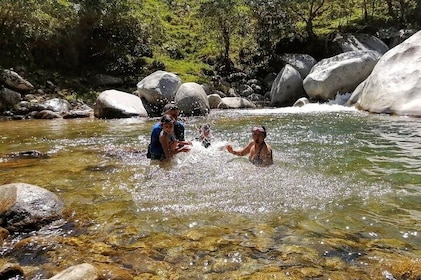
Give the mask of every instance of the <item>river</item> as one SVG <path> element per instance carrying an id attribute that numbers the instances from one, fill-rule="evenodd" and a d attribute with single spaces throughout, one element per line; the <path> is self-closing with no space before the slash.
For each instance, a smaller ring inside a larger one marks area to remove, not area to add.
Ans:
<path id="1" fill-rule="evenodd" d="M 310 104 L 300 108 L 288 108 L 241 110 L 213 110 L 208 117 L 181 118 L 186 126 L 186 139 L 195 139 L 201 124 L 210 123 L 213 135 L 212 144 L 207 150 L 195 141 L 191 153 L 179 154 L 170 165 L 151 162 L 145 156 L 151 126 L 158 120 L 141 118 L 106 120 L 93 119 L 4 121 L 0 123 L 0 154 L 32 150 L 48 153 L 50 158 L 0 161 L 0 184 L 19 182 L 34 184 L 54 192 L 65 202 L 65 218 L 36 232 L 12 235 L 0 248 L 1 259 L 21 264 L 30 280 L 46 278 L 70 266 L 86 262 L 97 266 L 105 278 L 116 279 L 128 274 L 135 279 L 382 279 L 409 266 L 421 256 L 421 119 L 369 114 L 339 105 Z M 265 124 L 268 134 L 266 140 L 274 149 L 274 164 L 266 168 L 255 167 L 244 157 L 237 157 L 225 151 L 224 146 L 229 143 L 238 148 L 245 145 L 251 138 L 251 127 Z"/>

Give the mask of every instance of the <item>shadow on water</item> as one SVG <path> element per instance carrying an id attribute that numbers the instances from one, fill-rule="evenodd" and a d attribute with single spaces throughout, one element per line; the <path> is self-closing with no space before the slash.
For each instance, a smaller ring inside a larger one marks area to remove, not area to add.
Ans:
<path id="1" fill-rule="evenodd" d="M 54 270 L 45 263 L 55 264 L 56 269 L 84 262 L 108 263 L 109 268 L 124 267 L 137 276 L 160 275 L 164 278 L 179 277 L 202 280 L 204 275 L 237 279 L 242 275 L 263 279 L 290 274 L 296 279 L 347 276 L 352 278 L 381 279 L 383 266 L 378 263 L 378 256 L 391 262 L 405 255 L 417 255 L 421 249 L 419 234 L 421 211 L 419 200 L 421 180 L 420 136 L 421 124 L 419 120 L 368 115 L 342 106 L 307 105 L 302 108 L 214 111 L 209 116 L 184 119 L 187 140 L 196 138 L 201 124 L 210 123 L 213 132 L 212 145 L 206 149 L 196 140 L 190 153 L 180 154 L 169 164 L 152 162 L 145 157 L 151 127 L 157 119 L 37 121 L 17 123 L 17 127 L 5 123 L 0 141 L 0 154 L 32 149 L 48 153 L 51 158 L 12 168 L 0 167 L 1 183 L 22 182 L 38 185 L 57 193 L 64 201 L 69 213 L 67 221 L 55 231 L 28 238 L 31 249 L 16 246 L 27 238 L 19 235 L 16 242 L 6 242 L 2 255 L 16 259 L 24 265 L 41 265 L 38 275 Z M 274 165 L 264 168 L 253 166 L 246 157 L 235 157 L 224 150 L 227 143 L 239 148 L 249 142 L 252 126 L 264 124 L 268 131 L 267 141 L 274 149 Z M 81 229 L 70 232 L 66 225 Z M 19 257 L 19 253 L 25 253 L 29 258 Z"/>

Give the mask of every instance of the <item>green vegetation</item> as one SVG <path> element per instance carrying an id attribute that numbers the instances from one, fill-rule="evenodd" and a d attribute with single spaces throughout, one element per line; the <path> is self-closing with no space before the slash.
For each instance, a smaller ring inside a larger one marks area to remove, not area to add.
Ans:
<path id="1" fill-rule="evenodd" d="M 421 1 L 413 0 L 269 0 L 195 0 L 187 2 L 179 0 L 121 0 L 115 1 L 99 0 L 1 0 L 0 5 L 0 67 L 7 68 L 23 66 L 30 72 L 39 71 L 32 81 L 45 80 L 40 73 L 46 73 L 49 79 L 56 77 L 59 82 L 86 94 L 93 91 L 85 77 L 98 73 L 122 77 L 130 87 L 141 78 L 159 69 L 178 73 L 183 81 L 206 82 L 212 73 L 226 74 L 235 69 L 250 69 L 259 64 L 268 62 L 272 56 L 289 50 L 304 51 L 318 58 L 326 54 L 319 48 L 324 37 L 337 30 L 359 31 L 368 26 L 387 26 L 419 28 L 421 19 Z M 293 41 L 298 41 L 307 48 L 285 47 Z"/>

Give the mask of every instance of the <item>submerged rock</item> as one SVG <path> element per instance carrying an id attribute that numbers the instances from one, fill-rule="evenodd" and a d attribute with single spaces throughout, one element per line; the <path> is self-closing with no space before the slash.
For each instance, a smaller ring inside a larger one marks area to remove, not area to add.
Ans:
<path id="1" fill-rule="evenodd" d="M 0 185 L 0 225 L 6 229 L 13 232 L 20 231 L 28 231 L 41 228 L 44 225 L 54 220 L 61 218 L 64 207 L 62 202 L 57 195 L 43 188 L 37 186 L 24 183 L 10 183 L 12 184 Z"/>
<path id="2" fill-rule="evenodd" d="M 56 275 L 48 279 L 51 280 L 94 280 L 98 279 L 98 274 L 96 269 L 93 265 L 86 263 L 82 263 L 84 264 L 77 265 L 70 267 Z"/>

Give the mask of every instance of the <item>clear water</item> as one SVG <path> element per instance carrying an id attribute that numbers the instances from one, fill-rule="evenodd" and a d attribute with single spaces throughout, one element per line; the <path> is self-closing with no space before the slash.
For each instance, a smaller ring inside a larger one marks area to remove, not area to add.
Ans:
<path id="1" fill-rule="evenodd" d="M 421 120 L 383 115 L 372 115 L 341 106 L 312 104 L 299 108 L 212 111 L 208 117 L 184 118 L 187 139 L 195 139 L 201 124 L 210 123 L 213 135 L 212 144 L 207 150 L 195 141 L 191 153 L 178 155 L 171 164 L 152 163 L 145 156 L 150 130 L 156 119 L 88 120 L 40 120 L 0 122 L 0 154 L 30 150 L 48 152 L 50 159 L 0 160 L 0 184 L 22 182 L 41 186 L 58 194 L 66 204 L 66 219 L 29 236 L 18 235 L 3 243 L 2 259 L 30 267 L 28 274 L 34 279 L 50 276 L 69 266 L 87 262 L 99 266 L 107 262 L 107 273 L 119 273 L 124 270 L 138 279 L 321 279 L 384 279 L 385 271 L 393 271 L 393 266 L 404 259 L 415 260 L 421 256 Z M 267 168 L 254 167 L 246 158 L 233 156 L 223 149 L 228 142 L 235 147 L 244 146 L 250 139 L 252 126 L 264 124 L 268 131 L 267 141 L 274 149 L 274 165 Z M 25 238 L 30 238 L 31 246 L 19 246 Z"/>

